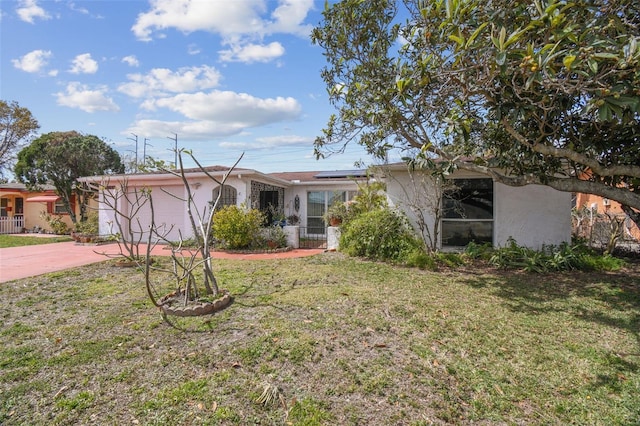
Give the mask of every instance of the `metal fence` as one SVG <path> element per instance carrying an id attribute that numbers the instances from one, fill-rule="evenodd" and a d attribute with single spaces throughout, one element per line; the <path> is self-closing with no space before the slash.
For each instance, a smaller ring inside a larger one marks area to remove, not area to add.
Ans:
<path id="1" fill-rule="evenodd" d="M 316 248 L 327 249 L 327 228 L 307 227 L 300 227 L 299 242 L 299 248 L 304 249 L 318 249 Z"/>
<path id="2" fill-rule="evenodd" d="M 0 217 L 0 234 L 7 234 L 22 233 L 24 226 L 24 216 L 15 216 L 13 217 Z"/>

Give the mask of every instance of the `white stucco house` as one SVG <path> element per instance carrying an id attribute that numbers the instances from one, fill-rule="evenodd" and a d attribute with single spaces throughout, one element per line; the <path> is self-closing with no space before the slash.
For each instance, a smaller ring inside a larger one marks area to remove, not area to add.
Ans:
<path id="1" fill-rule="evenodd" d="M 425 225 L 433 231 L 436 217 L 433 206 L 442 207 L 439 219 L 436 246 L 441 249 L 454 249 L 466 246 L 471 241 L 491 244 L 496 247 L 506 246 L 510 237 L 520 245 L 539 250 L 544 245 L 558 245 L 571 240 L 571 194 L 540 185 L 513 187 L 494 181 L 486 175 L 459 170 L 447 177 L 446 182 L 437 190 L 431 177 L 423 173 L 410 171 L 404 162 L 383 167 L 389 202 L 405 212 L 415 229 L 419 231 L 419 210 L 422 214 Z"/>
<path id="2" fill-rule="evenodd" d="M 536 185 L 511 187 L 495 182 L 487 176 L 459 171 L 449 178 L 457 189 L 444 197 L 433 182 L 410 173 L 404 163 L 384 167 L 383 178 L 387 186 L 387 195 L 390 205 L 404 211 L 413 225 L 418 230 L 417 205 L 424 216 L 423 222 L 432 229 L 437 222 L 439 230 L 435 245 L 442 249 L 465 247 L 470 241 L 490 243 L 495 246 L 505 246 L 511 237 L 520 245 L 538 249 L 544 244 L 556 245 L 571 239 L 571 194 L 560 192 L 548 187 Z M 256 170 L 237 168 L 230 172 L 228 167 L 212 166 L 205 170 L 220 180 L 225 173 L 229 173 L 221 199 L 222 205 L 243 205 L 266 212 L 276 210 L 286 217 L 294 215 L 299 218 L 299 238 L 325 236 L 327 232 L 322 216 L 334 201 L 348 202 L 356 195 L 358 188 L 357 181 L 367 179 L 366 170 L 290 172 L 264 174 Z M 101 184 L 99 213 L 100 233 L 106 235 L 114 233 L 114 206 L 109 206 L 105 197 L 126 183 L 129 192 L 146 188 L 152 191 L 156 225 L 165 226 L 168 239 L 188 238 L 192 233 L 185 202 L 186 191 L 179 177 L 171 174 L 154 172 L 104 177 L 89 177 L 82 180 Z M 196 205 L 205 207 L 220 190 L 217 184 L 198 169 L 188 169 L 185 174 L 190 185 Z M 137 212 L 136 217 L 141 229 L 148 229 L 151 219 L 149 206 L 145 206 Z M 127 215 L 133 210 L 124 199 L 116 207 Z M 442 217 L 433 214 L 432 204 L 442 206 Z"/>
<path id="3" fill-rule="evenodd" d="M 316 238 L 325 236 L 326 228 L 322 216 L 330 205 L 337 201 L 348 202 L 357 192 L 357 180 L 366 178 L 366 170 L 288 172 L 267 174 L 251 169 L 236 168 L 231 171 L 225 166 L 205 167 L 206 173 L 196 168 L 184 171 L 190 186 L 195 205 L 203 209 L 220 191 L 219 185 L 207 176 L 207 172 L 220 181 L 225 173 L 229 175 L 222 190 L 221 205 L 242 205 L 263 211 L 268 217 L 269 222 L 278 218 L 272 217 L 275 210 L 285 217 L 298 216 L 300 237 L 312 236 Z M 98 185 L 100 189 L 98 214 L 101 235 L 109 235 L 118 231 L 114 228 L 116 208 L 128 217 L 136 207 L 131 205 L 135 197 L 130 196 L 128 201 L 120 195 L 115 207 L 113 194 L 121 193 L 123 186 L 127 186 L 127 192 L 132 195 L 135 191 L 150 190 L 153 198 L 155 224 L 165 229 L 167 239 L 174 241 L 192 236 L 190 219 L 186 209 L 186 190 L 180 177 L 169 173 L 154 172 L 120 175 L 87 177 L 81 180 Z M 151 222 L 151 209 L 146 204 L 136 212 L 136 229 L 148 229 Z"/>

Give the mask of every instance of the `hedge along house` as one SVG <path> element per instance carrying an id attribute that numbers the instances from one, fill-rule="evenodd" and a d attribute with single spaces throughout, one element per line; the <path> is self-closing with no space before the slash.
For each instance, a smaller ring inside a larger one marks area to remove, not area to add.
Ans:
<path id="1" fill-rule="evenodd" d="M 52 232 L 44 214 L 59 216 L 70 230 L 73 225 L 68 213 L 65 209 L 60 197 L 55 192 L 55 188 L 51 185 L 44 185 L 40 191 L 32 191 L 27 189 L 26 185 L 19 183 L 0 184 L 0 234 L 7 234 L 27 232 Z"/>
<path id="2" fill-rule="evenodd" d="M 250 207 L 262 211 L 267 218 L 266 225 L 295 215 L 299 218 L 300 236 L 325 237 L 326 230 L 322 217 L 329 205 L 336 200 L 347 201 L 357 192 L 357 185 L 353 179 L 354 173 L 362 177 L 365 172 L 297 172 L 265 174 L 252 169 L 235 168 L 231 171 L 225 166 L 205 167 L 205 171 L 221 181 L 226 172 L 230 174 L 223 188 L 219 206 L 233 205 Z M 135 192 L 150 191 L 153 201 L 156 227 L 165 233 L 168 241 L 177 241 L 181 238 L 187 239 L 193 236 L 190 220 L 186 208 L 186 190 L 181 178 L 170 173 L 153 172 L 127 175 L 97 176 L 79 179 L 99 186 L 99 217 L 100 235 L 105 236 L 120 232 L 115 227 L 115 207 L 126 216 L 132 216 L 135 208 L 132 204 Z M 200 169 L 185 169 L 185 176 L 190 186 L 195 205 L 202 211 L 218 195 L 221 188 Z M 151 209 L 146 204 L 135 215 L 135 230 L 147 231 L 151 223 Z M 121 197 L 114 203 L 114 195 L 124 187 L 130 195 L 128 201 Z"/>
<path id="3" fill-rule="evenodd" d="M 505 246 L 511 237 L 521 246 L 539 249 L 544 245 L 557 245 L 571 240 L 571 194 L 540 185 L 530 185 L 519 187 L 512 187 L 493 181 L 490 176 L 458 170 L 437 186 L 435 180 L 423 172 L 409 170 L 405 163 L 387 165 L 382 169 L 387 187 L 387 194 L 390 204 L 404 211 L 415 229 L 419 229 L 420 216 L 434 239 L 434 246 L 439 249 L 460 249 L 472 241 L 479 243 L 488 243 L 496 247 Z"/>

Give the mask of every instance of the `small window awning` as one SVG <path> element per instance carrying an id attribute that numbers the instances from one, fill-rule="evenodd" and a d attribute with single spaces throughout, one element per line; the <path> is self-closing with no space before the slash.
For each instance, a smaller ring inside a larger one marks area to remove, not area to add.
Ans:
<path id="1" fill-rule="evenodd" d="M 56 195 L 45 195 L 41 196 L 37 196 L 25 199 L 26 202 L 44 202 L 46 203 L 51 202 L 55 202 L 60 199 L 60 197 Z"/>

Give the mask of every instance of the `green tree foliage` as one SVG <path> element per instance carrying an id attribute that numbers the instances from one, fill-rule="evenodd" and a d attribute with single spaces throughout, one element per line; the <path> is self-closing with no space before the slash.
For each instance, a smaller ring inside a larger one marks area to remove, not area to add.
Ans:
<path id="1" fill-rule="evenodd" d="M 117 152 L 96 136 L 90 135 L 83 135 L 74 131 L 67 132 L 53 132 L 42 135 L 18 153 L 18 161 L 14 169 L 17 178 L 31 189 L 36 189 L 47 182 L 54 185 L 57 193 L 61 198 L 74 223 L 86 221 L 88 201 L 93 194 L 86 185 L 77 181 L 79 177 L 119 173 L 123 173 L 123 166 Z M 74 196 L 80 207 L 80 218 L 76 217 L 72 204 Z"/>
<path id="2" fill-rule="evenodd" d="M 159 159 L 155 159 L 152 157 L 147 155 L 143 164 L 137 164 L 137 170 L 133 167 L 131 167 L 131 172 L 148 173 L 165 170 L 170 170 L 175 168 L 174 164 Z"/>
<path id="3" fill-rule="evenodd" d="M 7 169 L 9 169 L 15 152 L 21 145 L 21 143 L 28 141 L 29 139 L 39 127 L 38 123 L 27 108 L 20 107 L 16 101 L 9 103 L 0 99 L 0 176 Z"/>
<path id="4" fill-rule="evenodd" d="M 337 111 L 315 143 L 317 157 L 340 151 L 352 140 L 366 147 L 369 152 L 383 159 L 391 147 L 410 150 L 412 160 L 434 166 L 433 157 L 447 160 L 447 167 L 482 172 L 507 185 L 545 184 L 561 191 L 591 193 L 615 200 L 640 224 L 640 216 L 632 209 L 640 209 L 640 77 L 640 4 L 637 0 L 585 1 L 573 2 L 550 0 L 476 2 L 472 0 L 347 0 L 327 4 L 321 24 L 312 33 L 313 42 L 324 48 L 328 64 L 321 73 Z"/>

